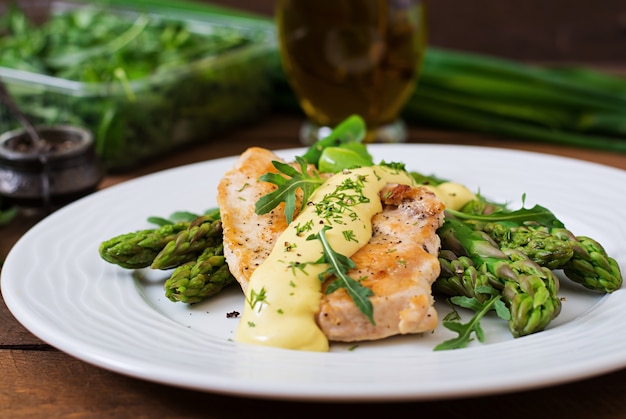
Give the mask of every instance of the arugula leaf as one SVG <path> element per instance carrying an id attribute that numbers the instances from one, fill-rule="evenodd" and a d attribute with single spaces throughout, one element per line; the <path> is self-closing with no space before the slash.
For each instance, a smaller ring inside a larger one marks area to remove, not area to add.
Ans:
<path id="1" fill-rule="evenodd" d="M 408 173 L 413 177 L 417 184 L 426 185 L 431 185 L 436 186 L 449 180 L 442 178 L 440 178 L 434 175 L 427 175 L 416 171 L 412 171 Z"/>
<path id="2" fill-rule="evenodd" d="M 345 169 L 350 169 L 360 167 L 368 167 L 374 164 L 371 155 L 368 153 L 365 145 L 361 143 L 350 143 L 335 147 L 327 147 L 322 152 L 318 162 L 318 170 L 323 173 L 338 173 Z"/>
<path id="3" fill-rule="evenodd" d="M 470 309 L 475 311 L 474 315 L 467 323 L 463 324 L 458 321 L 458 312 L 455 320 L 444 320 L 442 325 L 452 331 L 458 333 L 457 337 L 448 340 L 441 343 L 434 348 L 435 351 L 465 348 L 473 340 L 472 335 L 473 333 L 480 343 L 484 341 L 484 332 L 481 326 L 480 321 L 489 311 L 493 309 L 499 317 L 505 320 L 510 320 L 510 312 L 501 300 L 501 295 L 494 295 L 483 303 L 479 302 L 476 298 L 471 298 L 463 296 L 452 297 L 450 301 L 458 306 Z M 489 287 L 479 287 L 485 288 L 489 289 Z"/>
<path id="4" fill-rule="evenodd" d="M 361 116 L 357 115 L 351 115 L 334 128 L 328 136 L 319 140 L 309 147 L 302 157 L 305 161 L 318 167 L 320 157 L 323 151 L 328 147 L 341 146 L 352 143 L 361 143 L 364 139 L 367 131 L 365 122 Z"/>
<path id="5" fill-rule="evenodd" d="M 325 292 L 329 294 L 340 288 L 345 288 L 351 298 L 362 313 L 366 315 L 370 322 L 375 325 L 373 314 L 373 307 L 369 297 L 374 294 L 369 288 L 365 287 L 358 281 L 348 276 L 347 272 L 356 266 L 350 258 L 335 251 L 331 246 L 326 236 L 325 232 L 333 227 L 325 226 L 318 233 L 308 237 L 307 240 L 317 239 L 321 242 L 323 249 L 323 256 L 319 263 L 327 263 L 330 265 L 328 269 L 319 275 L 320 280 L 323 281 L 330 275 L 334 275 L 338 278 L 330 283 Z"/>
<path id="6" fill-rule="evenodd" d="M 297 156 L 296 161 L 300 166 L 300 171 L 288 164 L 277 161 L 272 162 L 273 165 L 280 173 L 267 173 L 261 176 L 260 180 L 272 183 L 276 185 L 277 189 L 270 193 L 260 198 L 255 204 L 255 213 L 259 215 L 268 213 L 274 209 L 281 203 L 285 202 L 285 214 L 287 222 L 290 224 L 293 220 L 296 208 L 296 193 L 298 189 L 302 190 L 303 196 L 300 210 L 306 204 L 315 189 L 321 185 L 324 181 L 316 171 L 309 173 L 306 161 L 302 157 Z"/>
<path id="7" fill-rule="evenodd" d="M 533 221 L 545 226 L 564 227 L 564 224 L 548 209 L 538 204 L 531 208 L 523 208 L 513 211 L 499 211 L 489 214 L 471 214 L 450 209 L 446 209 L 447 212 L 459 219 L 466 220 L 473 220 L 494 222 L 498 221 L 503 222 L 514 222 L 518 224 L 523 224 L 524 222 Z"/>
<path id="8" fill-rule="evenodd" d="M 173 224 L 180 222 L 191 222 L 202 215 L 195 213 L 187 211 L 176 211 L 167 218 L 162 217 L 158 216 L 152 216 L 148 217 L 147 221 L 158 226 Z M 203 215 L 211 215 L 215 218 L 220 218 L 219 209 L 213 208 L 214 209 L 209 209 L 204 212 Z"/>
<path id="9" fill-rule="evenodd" d="M 406 171 L 406 164 L 401 162 L 387 162 L 383 160 L 378 164 L 381 166 L 387 167 L 395 171 Z"/>

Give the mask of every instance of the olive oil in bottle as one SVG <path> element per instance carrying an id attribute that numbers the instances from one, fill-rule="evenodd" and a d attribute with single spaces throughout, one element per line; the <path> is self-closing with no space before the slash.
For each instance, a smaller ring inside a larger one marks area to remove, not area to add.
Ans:
<path id="1" fill-rule="evenodd" d="M 276 17 L 283 67 L 305 113 L 312 124 L 319 127 L 333 127 L 352 114 L 363 116 L 371 133 L 369 141 L 390 141 L 383 138 L 374 138 L 374 132 L 398 120 L 398 115 L 415 87 L 426 46 L 425 6 L 423 1 L 417 0 L 277 0 Z"/>

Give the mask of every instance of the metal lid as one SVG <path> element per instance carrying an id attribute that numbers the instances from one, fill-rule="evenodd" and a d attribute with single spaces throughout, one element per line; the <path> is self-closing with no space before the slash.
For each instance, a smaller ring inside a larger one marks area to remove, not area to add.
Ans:
<path id="1" fill-rule="evenodd" d="M 62 162 L 69 165 L 73 159 L 94 151 L 94 141 L 92 133 L 86 129 L 78 127 L 65 125 L 57 125 L 55 126 L 44 126 L 38 127 L 39 133 L 47 145 L 44 151 L 47 159 L 52 164 Z M 0 135 L 0 163 L 21 166 L 32 164 L 40 166 L 40 151 L 33 145 L 27 132 L 23 129 L 16 129 Z"/>

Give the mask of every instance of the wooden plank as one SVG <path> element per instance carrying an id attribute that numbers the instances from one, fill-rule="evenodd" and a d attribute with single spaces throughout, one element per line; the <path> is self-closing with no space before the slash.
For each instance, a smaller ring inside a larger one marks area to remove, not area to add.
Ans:
<path id="1" fill-rule="evenodd" d="M 9 311 L 3 299 L 0 298 L 0 349 L 25 348 L 25 347 L 36 348 L 47 347 L 49 346 L 33 335 L 18 322 Z"/>
<path id="2" fill-rule="evenodd" d="M 106 371 L 74 359 L 58 351 L 0 351 L 0 368 L 3 378 L 0 382 L 0 416 L 9 418 L 53 417 L 96 418 L 117 417 L 158 418 L 239 418 L 243 417 L 268 418 L 299 417 L 302 411 L 313 417 L 373 417 L 412 411 L 422 417 L 479 417 L 483 419 L 496 418 L 565 417 L 572 419 L 590 417 L 597 418 L 614 417 L 614 412 L 626 411 L 626 399 L 622 396 L 626 390 L 626 371 L 552 388 L 486 397 L 397 404 L 391 403 L 329 404 L 308 402 L 298 403 L 286 401 L 259 400 L 191 391 L 143 381 Z"/>

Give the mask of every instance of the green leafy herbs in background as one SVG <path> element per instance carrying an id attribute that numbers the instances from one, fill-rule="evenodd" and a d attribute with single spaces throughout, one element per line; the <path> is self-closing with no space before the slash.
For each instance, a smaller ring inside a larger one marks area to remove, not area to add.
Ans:
<path id="1" fill-rule="evenodd" d="M 138 6 L 137 11 L 122 13 L 123 8 L 113 9 L 95 1 L 90 5 L 53 13 L 45 22 L 39 25 L 29 21 L 22 10 L 12 6 L 0 19 L 0 70 L 5 69 L 0 75 L 18 104 L 34 122 L 41 124 L 69 124 L 83 126 L 94 132 L 97 151 L 109 169 L 127 169 L 144 160 L 185 144 L 202 140 L 235 124 L 255 120 L 271 107 L 270 82 L 267 76 L 266 56 L 259 45 L 267 35 L 267 27 L 250 28 L 207 21 L 201 24 L 182 19 L 168 18 L 166 14 L 142 12 L 147 9 Z M 19 126 L 0 107 L 0 131 Z M 42 75 L 54 77 L 53 81 L 29 82 L 24 75 Z M 200 23 L 211 15 L 194 13 L 194 18 Z M 19 77 L 5 70 L 22 71 Z"/>
<path id="2" fill-rule="evenodd" d="M 51 15 L 47 21 L 38 26 L 29 20 L 23 11 L 12 6 L 0 22 L 0 59 L 0 66 L 37 73 L 79 82 L 100 83 L 133 81 L 182 65 L 211 54 L 218 54 L 251 42 L 251 38 L 246 36 L 238 29 L 225 26 L 216 26 L 206 33 L 193 32 L 185 22 L 144 14 L 129 17 L 96 4 L 92 6 L 86 6 Z"/>

